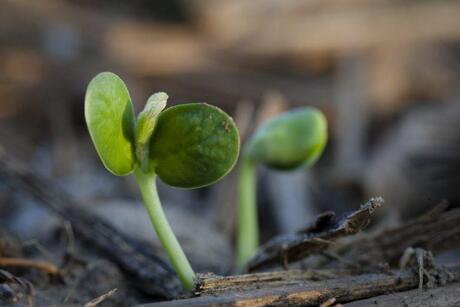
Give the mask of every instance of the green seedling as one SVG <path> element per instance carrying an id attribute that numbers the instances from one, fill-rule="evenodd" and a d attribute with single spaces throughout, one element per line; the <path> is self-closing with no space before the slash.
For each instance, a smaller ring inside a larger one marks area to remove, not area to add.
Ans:
<path id="1" fill-rule="evenodd" d="M 323 114 L 318 110 L 312 107 L 302 107 L 283 113 L 261 125 L 248 141 L 242 153 L 239 184 L 238 227 L 236 265 L 239 269 L 244 266 L 255 253 L 259 245 L 259 232 L 257 218 L 256 193 L 256 164 L 260 163 L 270 168 L 281 170 L 290 170 L 313 165 L 319 158 L 323 151 L 327 140 L 327 123 Z"/>
<path id="2" fill-rule="evenodd" d="M 137 181 L 146 208 L 159 239 L 166 252 L 173 267 L 186 290 L 191 290 L 195 275 L 164 214 L 156 188 L 156 176 L 160 177 L 162 181 L 172 186 L 182 188 L 195 188 L 207 186 L 217 181 L 228 173 L 235 164 L 239 153 L 239 135 L 232 118 L 218 108 L 204 103 L 183 104 L 165 109 L 168 96 L 164 93 L 153 94 L 148 100 L 143 111 L 135 118 L 129 93 L 123 81 L 114 73 L 104 72 L 96 76 L 88 86 L 85 99 L 85 117 L 89 132 L 97 152 L 105 167 L 115 175 L 124 176 L 133 173 Z"/>

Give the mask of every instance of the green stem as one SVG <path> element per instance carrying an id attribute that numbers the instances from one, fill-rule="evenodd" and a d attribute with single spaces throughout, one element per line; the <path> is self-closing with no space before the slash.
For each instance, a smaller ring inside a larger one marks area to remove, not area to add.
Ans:
<path id="1" fill-rule="evenodd" d="M 161 243 L 167 254 L 172 265 L 181 281 L 184 288 L 188 291 L 192 290 L 195 276 L 195 274 L 190 264 L 176 238 L 168 222 L 161 205 L 156 186 L 156 176 L 154 173 L 150 174 L 143 173 L 140 169 L 136 169 L 135 174 L 144 202 L 154 228 Z"/>
<path id="2" fill-rule="evenodd" d="M 239 193 L 238 216 L 238 225 L 237 248 L 236 267 L 240 268 L 246 264 L 255 253 L 259 245 L 259 235 L 257 209 L 256 198 L 256 179 L 255 164 L 247 157 L 243 157 L 239 175 Z"/>

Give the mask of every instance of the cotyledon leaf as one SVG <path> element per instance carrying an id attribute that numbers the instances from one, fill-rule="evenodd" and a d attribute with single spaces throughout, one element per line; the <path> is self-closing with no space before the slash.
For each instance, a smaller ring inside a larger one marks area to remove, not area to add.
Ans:
<path id="1" fill-rule="evenodd" d="M 150 159 L 155 171 L 164 182 L 175 187 L 188 188 L 202 187 L 214 183 L 228 173 L 236 163 L 239 153 L 239 136 L 238 131 L 231 117 L 218 108 L 204 103 L 192 103 L 175 106 L 167 109 L 160 114 L 150 144 Z"/>
<path id="2" fill-rule="evenodd" d="M 309 166 L 316 162 L 324 150 L 327 140 L 327 122 L 322 112 L 315 108 L 311 107 L 301 107 L 281 114 L 269 120 L 258 128 L 256 132 L 251 138 L 245 150 L 245 154 L 249 156 L 252 160 L 263 163 L 268 166 L 277 169 L 291 169 L 302 166 Z"/>
<path id="3" fill-rule="evenodd" d="M 132 103 L 126 86 L 122 80 L 115 74 L 108 72 L 103 72 L 94 77 L 89 84 L 86 92 L 85 101 L 85 117 L 91 138 L 95 146 L 97 152 L 105 167 L 115 175 L 128 175 L 133 169 L 135 164 L 134 147 L 134 131 L 135 121 Z"/>

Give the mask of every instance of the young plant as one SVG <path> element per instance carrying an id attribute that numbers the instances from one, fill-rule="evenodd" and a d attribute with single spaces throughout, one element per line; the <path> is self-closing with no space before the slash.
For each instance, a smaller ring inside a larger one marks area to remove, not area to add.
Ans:
<path id="1" fill-rule="evenodd" d="M 133 173 L 139 186 L 146 208 L 159 239 L 166 252 L 173 267 L 186 290 L 192 290 L 194 273 L 165 216 L 156 190 L 156 176 L 160 177 L 167 184 L 181 188 L 195 188 L 207 186 L 217 181 L 228 173 L 235 164 L 239 153 L 239 136 L 232 118 L 218 108 L 204 103 L 194 103 L 175 106 L 164 110 L 168 96 L 164 93 L 153 94 L 148 100 L 143 110 L 135 120 L 131 99 L 124 83 L 116 74 L 105 72 L 97 75 L 88 86 L 85 99 L 85 117 L 89 132 L 97 152 L 105 167 L 116 176 L 123 176 Z"/>
<path id="2" fill-rule="evenodd" d="M 327 123 L 323 114 L 318 110 L 312 107 L 302 107 L 281 114 L 260 126 L 250 139 L 243 150 L 242 155 L 239 178 L 238 232 L 237 237 L 237 244 L 236 267 L 242 268 L 255 253 L 259 244 L 259 232 L 257 218 L 256 189 L 256 164 L 259 163 L 271 168 L 281 170 L 289 170 L 313 165 L 323 152 L 327 139 Z"/>

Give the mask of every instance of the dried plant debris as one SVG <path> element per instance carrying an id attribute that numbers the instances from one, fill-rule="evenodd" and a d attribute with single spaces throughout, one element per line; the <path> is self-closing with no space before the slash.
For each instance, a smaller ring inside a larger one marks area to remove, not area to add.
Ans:
<path id="1" fill-rule="evenodd" d="M 419 248 L 413 248 L 411 247 L 406 250 L 401 258 L 400 265 L 402 269 L 409 267 L 418 274 L 419 282 L 418 288 L 421 289 L 425 288 L 430 289 L 445 285 L 457 280 L 455 274 L 450 271 L 448 267 L 441 266 L 435 263 L 432 252 Z"/>
<path id="2" fill-rule="evenodd" d="M 108 298 L 112 296 L 117 292 L 117 288 L 114 288 L 106 293 L 92 300 L 84 305 L 84 307 L 94 307 L 98 305 Z"/>
<path id="3" fill-rule="evenodd" d="M 363 269 L 372 268 L 379 263 L 386 263 L 392 267 L 396 267 L 402 261 L 404 262 L 403 256 L 409 248 L 421 248 L 433 252 L 438 252 L 450 250 L 460 245 L 460 209 L 452 209 L 446 211 L 447 206 L 444 202 L 437 206 L 427 213 L 417 218 L 390 229 L 385 229 L 374 234 L 364 237 L 354 238 L 345 242 L 341 242 L 336 245 L 331 247 L 328 251 L 338 255 L 342 259 L 351 260 Z M 305 265 L 311 268 L 330 268 L 336 259 L 323 260 L 319 266 L 317 266 L 309 261 Z"/>
<path id="4" fill-rule="evenodd" d="M 156 297 L 172 298 L 179 295 L 180 289 L 177 279 L 171 268 L 152 251 L 146 248 L 139 242 L 128 237 L 100 218 L 94 215 L 75 199 L 58 187 L 50 180 L 31 171 L 26 164 L 15 158 L 0 146 L 0 176 L 5 183 L 11 186 L 16 190 L 22 190 L 28 193 L 49 209 L 71 224 L 75 234 L 118 264 L 135 282 L 135 286 L 143 292 Z"/>
<path id="5" fill-rule="evenodd" d="M 0 269 L 0 304 L 19 304 L 32 305 L 32 297 L 35 292 L 33 285 L 27 280 L 22 278 L 17 277 L 5 270 Z"/>
<path id="6" fill-rule="evenodd" d="M 374 306 L 383 307 L 406 306 L 448 306 L 452 307 L 459 306 L 460 301 L 459 297 L 460 289 L 460 283 L 453 283 L 443 287 L 421 291 L 418 289 L 396 293 L 391 293 L 370 298 L 351 302 L 343 305 L 347 307 L 363 307 Z"/>
<path id="7" fill-rule="evenodd" d="M 291 283 L 287 280 L 274 287 L 266 287 L 262 281 L 258 287 L 246 289 L 225 291 L 213 294 L 210 288 L 206 290 L 206 294 L 199 297 L 146 305 L 146 307 L 175 306 L 318 306 L 330 302 L 331 298 L 335 299 L 335 303 L 346 303 L 368 298 L 375 298 L 383 294 L 399 292 L 415 289 L 419 286 L 419 275 L 411 269 L 404 270 L 394 270 L 389 273 L 373 273 L 350 276 L 345 276 L 321 281 L 299 280 L 295 283 Z M 460 264 L 449 266 L 449 272 L 456 281 L 460 276 Z M 226 282 L 225 278 L 213 284 L 217 289 L 221 288 L 221 282 Z M 251 274 L 243 278 L 247 279 L 258 274 Z"/>
<path id="8" fill-rule="evenodd" d="M 382 205 L 384 201 L 382 197 L 376 197 L 371 199 L 357 210 L 340 218 L 336 218 L 335 213 L 327 213 L 320 215 L 316 221 L 309 227 L 295 234 L 276 237 L 262 246 L 256 256 L 252 258 L 248 265 L 248 271 L 252 271 L 267 267 L 281 264 L 286 268 L 288 263 L 300 260 L 312 254 L 323 251 L 328 247 L 336 240 L 341 237 L 358 233 L 368 226 L 374 211 Z"/>
<path id="9" fill-rule="evenodd" d="M 195 285 L 194 293 L 197 295 L 215 295 L 232 292 L 245 291 L 253 289 L 268 288 L 275 288 L 281 286 L 295 285 L 305 281 L 318 281 L 337 278 L 343 276 L 351 275 L 351 272 L 347 270 L 284 270 L 286 271 L 266 272 L 249 274 L 226 276 L 220 276 L 212 273 L 198 274 Z"/>
<path id="10" fill-rule="evenodd" d="M 34 260 L 22 258 L 0 257 L 0 267 L 12 267 L 23 268 L 36 269 L 51 275 L 58 276 L 60 275 L 59 269 L 55 265 L 51 263 L 46 261 Z"/>

